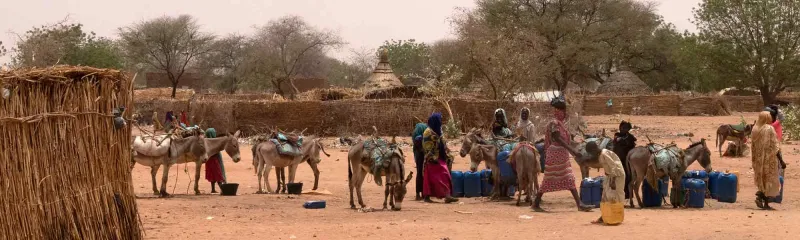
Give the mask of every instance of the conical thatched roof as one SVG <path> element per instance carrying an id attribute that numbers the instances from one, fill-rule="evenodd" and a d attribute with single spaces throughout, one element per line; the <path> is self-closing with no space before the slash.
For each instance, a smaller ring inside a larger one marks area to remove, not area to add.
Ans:
<path id="1" fill-rule="evenodd" d="M 394 74 L 392 69 L 389 63 L 388 56 L 388 51 L 385 49 L 381 49 L 380 60 L 372 74 L 370 76 L 365 82 L 363 86 L 364 90 L 369 91 L 373 91 L 378 90 L 395 88 L 404 86 L 398 77 Z"/>
<path id="2" fill-rule="evenodd" d="M 605 83 L 598 87 L 595 93 L 604 94 L 645 94 L 652 93 L 652 91 L 647 84 L 646 84 L 637 76 L 633 72 L 627 71 L 617 71 L 608 78 Z"/>

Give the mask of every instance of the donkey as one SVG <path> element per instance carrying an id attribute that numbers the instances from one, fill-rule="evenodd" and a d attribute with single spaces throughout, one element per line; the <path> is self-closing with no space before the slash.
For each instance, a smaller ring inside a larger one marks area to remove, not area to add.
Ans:
<path id="1" fill-rule="evenodd" d="M 308 139 L 302 149 L 302 158 L 301 163 L 306 161 L 311 168 L 314 174 L 314 185 L 312 190 L 318 190 L 319 176 L 320 172 L 317 165 L 321 162 L 320 152 L 324 153 L 326 157 L 331 157 L 325 150 L 323 146 L 320 142 L 318 138 L 306 138 Z M 278 184 L 276 192 L 285 193 L 287 189 L 285 183 L 286 180 L 284 168 L 280 168 L 276 167 L 276 180 Z"/>
<path id="2" fill-rule="evenodd" d="M 470 171 L 476 172 L 480 163 L 485 161 L 488 168 L 494 173 L 499 173 L 499 166 L 496 158 L 499 151 L 496 146 L 486 143 L 481 135 L 481 131 L 473 128 L 467 133 L 466 133 L 462 139 L 462 146 L 459 152 L 460 156 L 463 158 L 469 155 L 470 157 Z M 500 184 L 494 184 L 493 187 L 491 196 L 494 198 L 500 195 Z M 492 174 L 491 176 L 494 183 L 500 183 L 500 174 Z"/>
<path id="3" fill-rule="evenodd" d="M 518 196 L 516 205 L 519 206 L 523 191 L 526 193 L 525 202 L 528 203 L 532 203 L 532 195 L 537 193 L 539 187 L 538 180 L 538 175 L 540 171 L 539 154 L 535 147 L 527 142 L 522 142 L 511 152 L 512 165 L 515 165 L 518 181 L 517 180 L 519 194 Z"/>
<path id="4" fill-rule="evenodd" d="M 590 169 L 602 169 L 603 167 L 599 161 L 584 161 L 580 159 L 576 158 L 574 159 L 579 166 L 581 171 L 581 175 L 582 179 L 590 177 L 589 173 Z M 596 142 L 598 146 L 601 146 L 601 142 L 605 140 L 608 141 L 604 149 L 611 150 L 613 149 L 613 142 L 611 138 L 605 136 L 605 130 L 604 135 L 600 137 L 596 137 L 587 135 L 584 135 L 585 139 L 592 138 L 596 138 Z M 579 142 L 571 141 L 570 145 L 574 149 L 581 151 L 585 155 L 587 155 L 585 148 L 585 142 Z"/>
<path id="5" fill-rule="evenodd" d="M 517 204 L 519 207 L 523 191 L 526 195 L 525 202 L 532 202 L 531 197 L 538 189 L 538 175 L 541 169 L 539 154 L 534 146 L 526 142 L 522 142 L 513 150 L 510 157 L 515 163 L 515 168 L 517 175 L 517 181 L 519 194 Z M 486 144 L 481 135 L 480 130 L 473 129 L 462 138 L 462 146 L 459 153 L 462 158 L 470 155 L 470 171 L 475 172 L 482 161 L 485 161 L 487 166 L 494 173 L 498 173 L 491 175 L 493 182 L 500 183 L 499 164 L 496 158 L 499 151 L 496 146 L 490 144 Z M 496 198 L 500 196 L 502 191 L 500 184 L 494 184 L 492 191 L 492 198 Z"/>
<path id="6" fill-rule="evenodd" d="M 723 156 L 722 147 L 726 141 L 735 141 L 738 146 L 742 146 L 745 142 L 746 137 L 751 135 L 753 124 L 748 124 L 744 126 L 744 131 L 740 131 L 736 130 L 731 124 L 725 124 L 718 127 L 716 134 L 716 145 L 718 148 L 718 152 L 721 158 Z M 738 147 L 736 155 L 742 154 L 738 152 Z"/>
<path id="7" fill-rule="evenodd" d="M 659 169 L 655 169 L 655 155 L 651 153 L 647 146 L 640 146 L 631 150 L 628 155 L 628 163 L 632 173 L 630 186 L 635 196 L 640 208 L 643 206 L 639 190 L 646 175 L 651 170 L 656 179 L 669 175 L 673 185 L 673 190 L 677 192 L 682 191 L 682 187 L 680 183 L 683 175 L 687 168 L 696 161 L 708 172 L 712 171 L 710 152 L 706 144 L 705 138 L 697 142 L 693 142 L 687 149 L 682 150 L 674 146 L 669 146 L 664 148 L 677 151 L 680 159 L 675 159 L 678 163 L 678 171 L 672 174 L 666 173 Z M 679 202 L 670 201 L 674 208 L 679 207 Z M 634 207 L 633 197 L 630 200 L 630 206 Z"/>
<path id="8" fill-rule="evenodd" d="M 307 144 L 303 144 L 301 148 L 301 154 L 297 156 L 292 156 L 280 154 L 276 145 L 270 141 L 264 141 L 253 145 L 251 149 L 253 153 L 253 164 L 255 173 L 258 177 L 259 185 L 259 190 L 255 193 L 259 194 L 272 193 L 279 193 L 281 188 L 280 181 L 281 174 L 275 174 L 279 177 L 278 181 L 277 190 L 273 192 L 269 182 L 269 174 L 273 166 L 279 172 L 284 168 L 289 167 L 289 183 L 293 183 L 295 180 L 296 171 L 299 164 L 310 159 L 309 163 L 314 171 L 315 177 L 315 184 L 314 189 L 316 189 L 319 175 L 319 171 L 316 167 L 319 157 L 318 150 L 315 157 L 313 152 L 318 143 L 316 139 L 310 139 Z M 266 184 L 267 192 L 263 191 L 262 178 L 264 186 Z"/>
<path id="9" fill-rule="evenodd" d="M 164 197 L 170 196 L 166 191 L 166 184 L 168 180 L 168 172 L 171 166 L 175 164 L 194 162 L 196 166 L 195 173 L 195 181 L 194 190 L 196 195 L 200 194 L 198 182 L 200 177 L 200 173 L 201 165 L 207 161 L 209 155 L 215 154 L 223 150 L 236 162 L 240 160 L 238 144 L 238 137 L 240 133 L 237 130 L 237 134 L 211 139 L 206 138 L 201 135 L 197 136 L 190 136 L 179 139 L 172 139 L 167 135 L 163 135 L 146 142 L 140 137 L 135 137 L 133 145 L 134 157 L 134 161 L 140 164 L 151 168 L 151 175 L 154 194 Z M 161 190 L 156 189 L 156 175 L 159 169 L 163 165 L 164 167 L 162 178 Z"/>
<path id="10" fill-rule="evenodd" d="M 389 161 L 389 168 L 380 171 L 381 176 L 386 176 L 383 209 L 387 209 L 387 198 L 392 210 L 397 211 L 402 210 L 402 203 L 407 191 L 407 184 L 413 179 L 413 172 L 410 172 L 405 180 L 402 178 L 405 173 L 403 152 L 397 147 L 394 137 L 388 148 L 389 152 L 384 154 L 385 161 Z M 350 196 L 350 205 L 352 209 L 356 209 L 353 196 L 354 188 L 357 195 L 359 204 L 361 208 L 367 208 L 362 199 L 361 189 L 367 174 L 371 172 L 372 166 L 374 162 L 369 151 L 366 151 L 364 146 L 365 142 L 361 142 L 352 146 L 348 153 L 348 172 Z"/>

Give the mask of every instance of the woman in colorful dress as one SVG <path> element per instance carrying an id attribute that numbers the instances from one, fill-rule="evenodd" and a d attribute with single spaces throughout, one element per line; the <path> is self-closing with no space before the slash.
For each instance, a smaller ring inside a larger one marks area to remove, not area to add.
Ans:
<path id="1" fill-rule="evenodd" d="M 434 113 L 428 120 L 428 128 L 424 131 L 422 143 L 425 154 L 424 157 L 425 160 L 423 172 L 423 194 L 425 202 L 432 203 L 431 197 L 441 198 L 445 199 L 445 203 L 457 202 L 459 200 L 451 196 L 451 190 L 452 186 L 450 173 L 447 164 L 447 154 L 442 133 L 442 115 L 439 113 Z"/>
<path id="2" fill-rule="evenodd" d="M 416 180 L 416 200 L 418 201 L 423 199 L 423 173 L 424 160 L 425 152 L 422 145 L 423 134 L 428 127 L 425 123 L 417 123 L 414 130 L 412 134 L 413 148 L 413 152 L 417 171 Z"/>
<path id="3" fill-rule="evenodd" d="M 215 188 L 215 184 L 219 185 L 222 190 L 221 184 L 225 183 L 225 179 L 222 166 L 222 159 L 220 153 L 217 153 L 209 157 L 205 164 L 205 179 L 211 183 L 211 193 L 217 193 Z M 205 134 L 207 138 L 216 138 L 217 136 L 216 132 L 214 128 L 207 129 Z"/>
<path id="4" fill-rule="evenodd" d="M 777 156 L 780 148 L 775 129 L 772 125 L 772 117 L 769 111 L 764 111 L 759 114 L 759 117 L 751 133 L 752 139 L 752 148 L 751 153 L 755 184 L 758 189 L 755 202 L 758 207 L 764 209 L 773 209 L 767 204 L 773 199 L 779 195 L 781 186 L 779 180 L 780 165 Z"/>
<path id="5" fill-rule="evenodd" d="M 581 157 L 581 154 L 569 146 L 570 136 L 565 123 L 567 115 L 566 110 L 566 102 L 563 95 L 555 98 L 550 102 L 553 109 L 554 119 L 547 125 L 547 133 L 545 136 L 545 152 L 546 156 L 545 163 L 546 164 L 543 181 L 532 207 L 534 211 L 541 212 L 545 211 L 540 206 L 544 193 L 567 190 L 571 192 L 579 211 L 591 211 L 591 207 L 583 205 L 580 201 L 575 183 L 575 179 L 569 158 L 570 153 L 576 157 Z"/>

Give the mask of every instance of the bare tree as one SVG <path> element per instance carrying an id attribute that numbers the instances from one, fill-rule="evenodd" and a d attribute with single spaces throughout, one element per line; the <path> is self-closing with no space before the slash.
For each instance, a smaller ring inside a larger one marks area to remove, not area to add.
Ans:
<path id="1" fill-rule="evenodd" d="M 280 86 L 288 82 L 292 89 L 290 95 L 292 99 L 298 92 L 293 80 L 298 76 L 302 69 L 311 65 L 317 64 L 321 61 L 320 57 L 324 57 L 324 51 L 338 47 L 344 43 L 336 33 L 323 30 L 318 30 L 304 21 L 300 16 L 286 16 L 272 21 L 258 29 L 254 42 L 258 53 L 262 54 L 257 60 L 253 69 L 262 77 L 268 80 L 276 91 L 283 96 L 287 95 Z"/>
<path id="2" fill-rule="evenodd" d="M 203 71 L 207 75 L 211 75 L 219 78 L 223 81 L 221 87 L 230 93 L 235 93 L 243 82 L 247 79 L 246 65 L 251 59 L 254 54 L 251 54 L 252 49 L 252 42 L 247 37 L 237 34 L 230 34 L 224 38 L 217 40 L 212 44 L 208 53 L 201 56 L 200 61 L 199 71 Z"/>
<path id="3" fill-rule="evenodd" d="M 460 15 L 455 21 L 459 38 L 464 47 L 469 62 L 468 66 L 474 80 L 480 83 L 484 90 L 489 91 L 493 99 L 509 99 L 521 90 L 541 83 L 541 74 L 537 71 L 542 71 L 544 66 L 538 59 L 541 53 L 541 47 L 534 42 L 527 44 L 514 40 L 525 32 L 508 32 L 496 29 L 489 25 L 486 18 L 476 12 Z"/>
<path id="4" fill-rule="evenodd" d="M 188 67 L 201 55 L 209 51 L 210 45 L 214 39 L 213 34 L 202 32 L 196 20 L 191 15 L 181 15 L 177 17 L 165 16 L 118 29 L 123 49 L 130 61 L 148 65 L 154 69 L 165 72 L 172 85 L 172 97 L 175 97 L 176 89 Z"/>

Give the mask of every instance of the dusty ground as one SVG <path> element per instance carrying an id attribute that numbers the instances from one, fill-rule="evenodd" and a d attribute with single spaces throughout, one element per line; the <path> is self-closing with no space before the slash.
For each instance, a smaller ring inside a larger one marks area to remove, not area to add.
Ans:
<path id="1" fill-rule="evenodd" d="M 253 168 L 248 146 L 242 147 L 242 162 L 234 163 L 225 155 L 225 164 L 229 181 L 240 183 L 239 196 L 227 197 L 210 194 L 209 182 L 201 180 L 202 195 L 186 194 L 190 176 L 183 171 L 186 166 L 191 174 L 194 168 L 193 164 L 181 165 L 171 170 L 168 190 L 174 194 L 174 198 L 162 199 L 152 195 L 149 170 L 138 164 L 133 171 L 133 182 L 138 198 L 137 202 L 148 239 L 423 239 L 578 239 L 738 239 L 793 239 L 800 235 L 800 202 L 796 196 L 800 195 L 800 188 L 797 184 L 800 158 L 797 144 L 789 143 L 783 145 L 784 155 L 790 165 L 788 171 L 783 205 L 775 205 L 776 211 L 757 210 L 753 202 L 755 190 L 749 158 L 720 158 L 713 149 L 713 165 L 715 170 L 735 170 L 741 172 L 741 188 L 737 203 L 730 204 L 707 200 L 704 209 L 625 209 L 625 223 L 619 226 L 599 226 L 588 223 L 599 216 L 599 210 L 590 213 L 578 212 L 568 192 L 545 194 L 543 206 L 549 213 L 534 213 L 527 207 L 517 207 L 511 202 L 489 202 L 484 198 L 463 199 L 461 204 L 429 204 L 413 201 L 414 183 L 409 184 L 409 193 L 400 212 L 383 211 L 360 213 L 349 208 L 346 149 L 328 147 L 331 158 L 322 158 L 320 189 L 331 191 L 333 195 L 304 195 L 293 197 L 285 195 L 256 195 L 258 184 Z M 694 140 L 704 137 L 713 145 L 715 128 L 722 123 L 738 123 L 738 115 L 725 117 L 669 117 L 635 116 L 630 119 L 643 130 L 637 133 L 641 144 L 646 143 L 645 133 L 656 142 L 666 143 L 673 141 L 684 147 L 689 143 L 688 137 L 677 137 L 681 133 L 694 133 Z M 381 208 L 383 191 L 369 180 L 365 185 L 363 193 L 368 206 Z M 615 129 L 619 120 L 614 116 L 597 116 L 586 119 L 591 130 Z M 297 180 L 305 183 L 308 189 L 313 182 L 313 176 L 308 165 L 304 164 L 299 167 Z M 308 200 L 327 200 L 327 209 L 309 210 L 301 207 Z M 468 160 L 457 158 L 453 168 L 459 170 L 468 170 Z M 414 167 L 413 159 L 409 155 L 406 162 L 409 169 Z M 755 119 L 755 114 L 743 114 L 749 123 Z M 573 162 L 576 177 L 581 175 Z M 696 162 L 690 169 L 701 169 Z M 600 172 L 592 171 L 591 176 L 599 176 Z M 523 215 L 533 217 L 524 220 Z"/>

